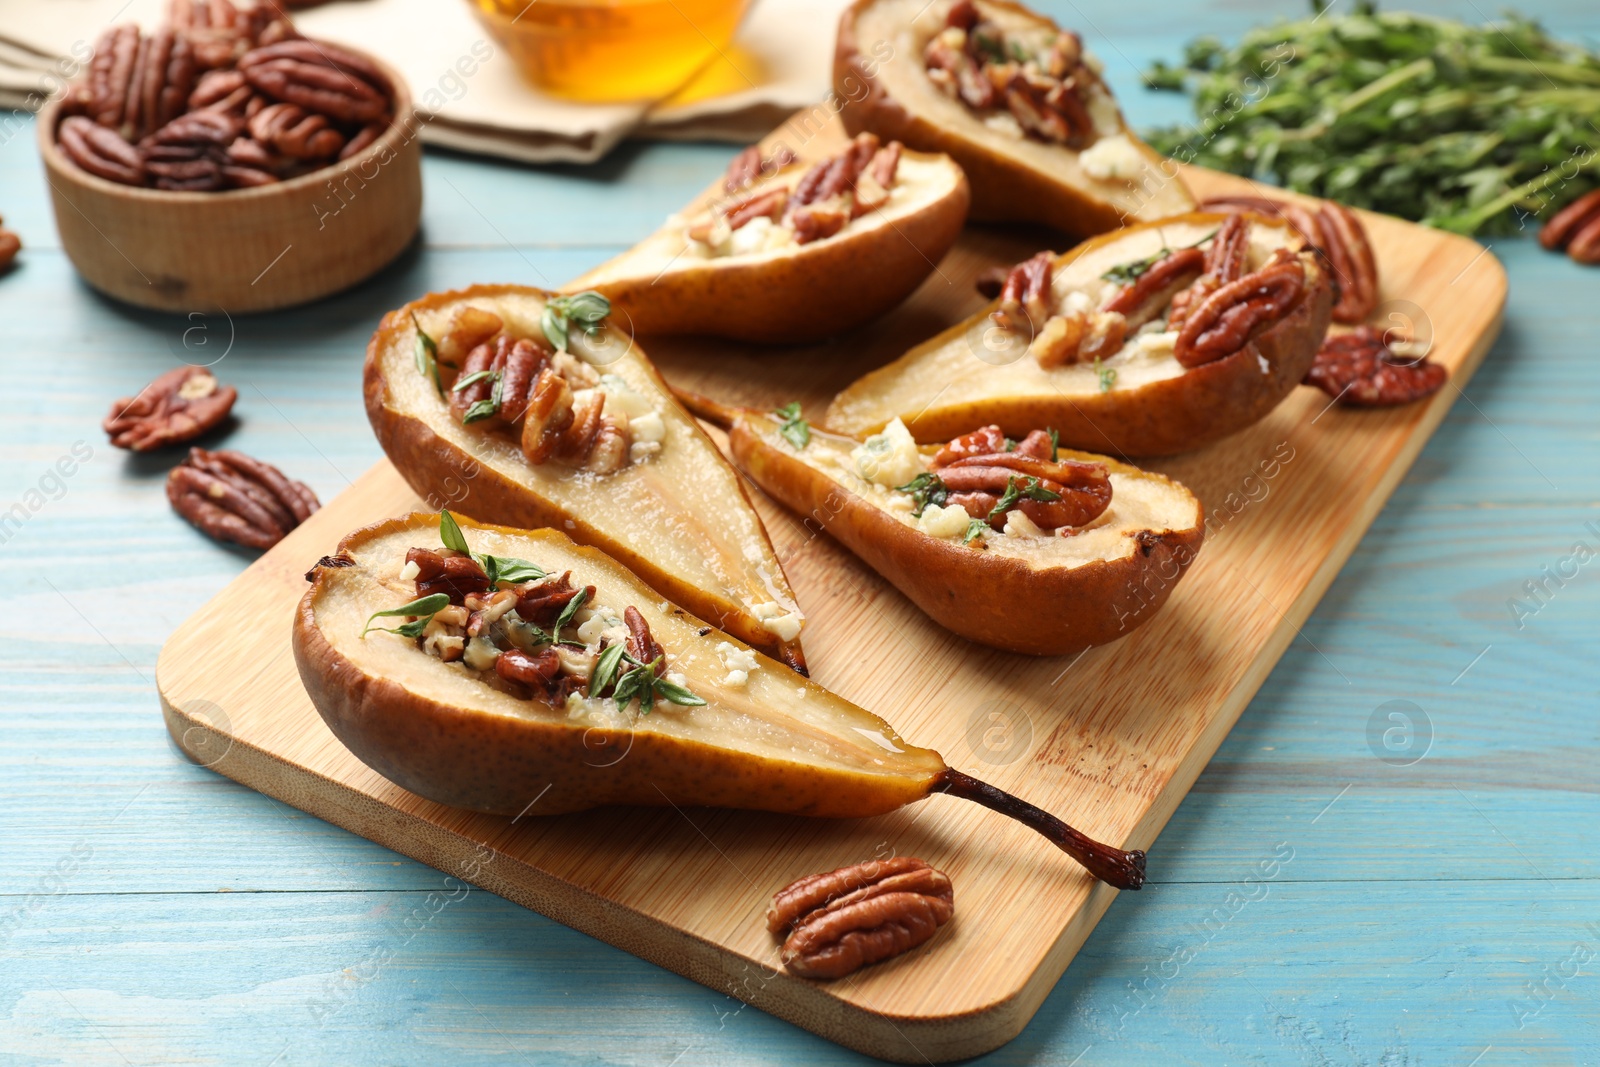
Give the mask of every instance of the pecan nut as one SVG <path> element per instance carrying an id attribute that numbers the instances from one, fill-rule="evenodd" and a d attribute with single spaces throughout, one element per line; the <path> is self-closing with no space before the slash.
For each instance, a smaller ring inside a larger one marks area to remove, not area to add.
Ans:
<path id="1" fill-rule="evenodd" d="M 140 143 L 147 169 L 157 188 L 180 191 L 211 191 L 223 188 L 227 182 L 222 168 L 229 163 L 227 151 L 242 131 L 242 123 L 237 117 L 219 112 L 202 110 L 186 113 L 164 126 Z"/>
<path id="2" fill-rule="evenodd" d="M 1043 326 L 1050 315 L 1053 294 L 1051 289 L 1054 257 L 1050 252 L 1044 251 L 1017 265 L 1007 274 L 1000 293 L 999 307 L 991 314 L 991 319 L 1003 328 L 1016 331 L 1036 329 Z"/>
<path id="3" fill-rule="evenodd" d="M 953 890 L 949 878 L 917 858 L 899 857 L 884 861 L 872 861 L 801 879 L 777 893 L 768 914 L 768 930 L 778 935 L 788 933 L 780 954 L 786 968 L 798 976 L 823 980 L 837 979 L 868 965 L 899 955 L 929 940 L 953 915 Z"/>
<path id="4" fill-rule="evenodd" d="M 1200 210 L 1234 213 L 1247 212 L 1283 219 L 1326 263 L 1337 288 L 1337 298 L 1331 315 L 1334 321 L 1346 324 L 1362 323 L 1377 308 L 1380 278 L 1370 239 L 1358 216 L 1345 206 L 1332 201 L 1319 201 L 1313 210 L 1295 202 L 1252 196 L 1211 198 L 1200 205 Z"/>
<path id="5" fill-rule="evenodd" d="M 125 140 L 138 141 L 183 112 L 195 81 L 196 62 L 188 39 L 166 28 L 146 37 L 133 25 L 114 27 L 101 37 L 91 64 L 87 98 L 87 112 L 96 122 L 119 133 Z"/>
<path id="6" fill-rule="evenodd" d="M 786 145 L 778 144 L 769 156 L 763 157 L 759 145 L 751 145 L 736 156 L 727 169 L 724 180 L 724 190 L 729 193 L 735 193 L 754 184 L 759 180 L 773 175 L 796 161 L 796 156 Z"/>
<path id="7" fill-rule="evenodd" d="M 8 230 L 0 229 L 0 272 L 6 270 L 14 261 L 21 248 L 21 241 L 17 234 Z"/>
<path id="8" fill-rule="evenodd" d="M 86 98 L 88 117 L 104 127 L 117 130 L 121 125 L 127 108 L 142 37 L 139 27 L 130 23 L 110 28 L 98 39 L 90 66 Z"/>
<path id="9" fill-rule="evenodd" d="M 1564 249 L 1573 260 L 1581 264 L 1592 265 L 1600 264 L 1600 188 L 1577 199 L 1557 213 L 1540 229 L 1539 240 L 1542 246 L 1551 250 Z"/>
<path id="10" fill-rule="evenodd" d="M 300 160 L 328 159 L 338 155 L 345 143 L 344 135 L 331 126 L 325 116 L 308 112 L 296 104 L 276 103 L 264 107 L 248 120 L 248 128 L 253 139 L 293 159 Z"/>
<path id="11" fill-rule="evenodd" d="M 188 100 L 188 110 L 214 110 L 243 117 L 250 100 L 258 94 L 240 71 L 231 70 L 209 70 L 200 77 Z"/>
<path id="12" fill-rule="evenodd" d="M 1370 326 L 1364 325 L 1350 331 L 1331 335 L 1325 339 L 1304 382 L 1318 387 L 1344 405 L 1364 407 L 1398 406 L 1421 399 L 1437 391 L 1449 378 L 1448 368 L 1425 357 L 1397 353 L 1395 349 L 1405 344 Z"/>
<path id="13" fill-rule="evenodd" d="M 238 61 L 238 67 L 255 88 L 274 99 L 299 106 L 341 123 L 362 124 L 377 121 L 388 113 L 393 92 L 386 76 L 368 59 L 331 44 L 298 39 L 252 49 Z"/>
<path id="14" fill-rule="evenodd" d="M 191 440 L 213 429 L 227 417 L 237 397 L 237 389 L 223 385 L 205 368 L 185 365 L 164 373 L 133 397 L 118 399 L 102 425 L 115 447 L 141 452 Z"/>
<path id="15" fill-rule="evenodd" d="M 1167 330 L 1181 330 L 1187 314 L 1223 285 L 1236 281 L 1244 275 L 1250 243 L 1249 222 L 1243 214 L 1232 214 L 1222 223 L 1205 254 L 1203 272 L 1195 282 L 1172 297 L 1168 319 Z"/>
<path id="16" fill-rule="evenodd" d="M 1125 317 L 1132 330 L 1159 316 L 1180 293 L 1195 282 L 1206 270 L 1207 253 L 1197 248 L 1186 248 L 1170 252 L 1152 264 L 1113 296 L 1105 305 L 1105 310 L 1117 312 Z"/>
<path id="17" fill-rule="evenodd" d="M 312 490 L 302 483 L 288 479 L 279 469 L 236 451 L 211 452 L 193 447 L 184 463 L 170 471 L 166 491 L 173 508 L 194 526 L 213 538 L 260 549 L 271 548 L 321 506 Z"/>
<path id="18" fill-rule="evenodd" d="M 146 181 L 145 161 L 141 152 L 115 132 L 83 116 L 69 116 L 62 121 L 57 132 L 59 148 L 78 168 L 103 179 L 128 185 L 144 185 Z"/>
<path id="19" fill-rule="evenodd" d="M 1107 469 L 1101 464 L 1068 459 L 1050 459 L 1052 447 L 1048 433 L 1035 430 L 1011 451 L 980 452 L 968 451 L 941 464 L 936 457 L 933 469 L 950 494 L 947 502 L 964 507 L 972 518 L 986 520 L 996 529 L 1003 529 L 1010 511 L 1019 510 L 1042 529 L 1051 531 L 1083 527 L 1107 511 L 1113 492 Z M 962 446 L 959 437 L 939 453 L 947 456 Z"/>
<path id="20" fill-rule="evenodd" d="M 1219 288 L 1202 302 L 1187 318 L 1174 345 L 1174 356 L 1185 368 L 1194 368 L 1234 354 L 1247 346 L 1253 338 L 1287 315 L 1302 295 L 1306 280 L 1304 264 L 1292 253 L 1280 248 L 1262 268 Z"/>
<path id="21" fill-rule="evenodd" d="M 839 154 L 814 164 L 801 178 L 787 198 L 784 218 L 793 229 L 797 245 L 834 236 L 851 220 L 886 203 L 897 171 L 902 146 L 897 141 L 885 146 L 872 133 L 861 133 Z"/>
<path id="22" fill-rule="evenodd" d="M 203 69 L 230 67 L 249 50 L 259 44 L 268 44 L 297 35 L 286 17 L 270 2 L 236 4 L 229 0 L 171 0 L 168 11 L 168 22 L 192 42 L 198 62 Z"/>

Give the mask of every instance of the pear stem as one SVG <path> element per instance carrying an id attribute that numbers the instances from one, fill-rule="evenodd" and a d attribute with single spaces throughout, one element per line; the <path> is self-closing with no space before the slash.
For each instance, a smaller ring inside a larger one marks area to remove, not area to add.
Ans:
<path id="1" fill-rule="evenodd" d="M 1144 884 L 1146 855 L 1142 850 L 1122 850 L 1095 841 L 1049 813 L 1015 796 L 952 768 L 947 768 L 940 776 L 932 791 L 945 793 L 975 802 L 1018 821 L 1044 836 L 1085 867 L 1092 875 L 1117 889 L 1138 890 Z"/>

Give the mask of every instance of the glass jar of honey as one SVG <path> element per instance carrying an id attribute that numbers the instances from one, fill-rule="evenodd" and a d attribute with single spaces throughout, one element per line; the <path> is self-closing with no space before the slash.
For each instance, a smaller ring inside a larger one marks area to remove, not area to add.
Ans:
<path id="1" fill-rule="evenodd" d="M 544 92 L 582 102 L 612 102 L 661 99 L 675 91 L 728 46 L 750 0 L 471 0 L 481 20 L 531 83 Z"/>

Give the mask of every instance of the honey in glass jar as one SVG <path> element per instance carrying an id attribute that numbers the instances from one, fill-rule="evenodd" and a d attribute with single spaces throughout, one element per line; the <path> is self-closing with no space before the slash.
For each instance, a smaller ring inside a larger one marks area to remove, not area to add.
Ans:
<path id="1" fill-rule="evenodd" d="M 750 0 L 472 0 L 479 16 L 529 81 L 545 92 L 583 102 L 610 102 L 659 99 L 672 93 L 727 47 Z"/>

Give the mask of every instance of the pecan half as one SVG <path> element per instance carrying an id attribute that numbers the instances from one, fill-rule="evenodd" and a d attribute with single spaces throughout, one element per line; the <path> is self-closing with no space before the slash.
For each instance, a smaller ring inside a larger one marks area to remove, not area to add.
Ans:
<path id="1" fill-rule="evenodd" d="M 339 122 L 361 124 L 376 121 L 388 111 L 393 90 L 384 74 L 366 58 L 328 43 L 298 39 L 256 48 L 239 59 L 238 66 L 253 86 L 273 99 L 294 104 Z"/>
<path id="2" fill-rule="evenodd" d="M 796 160 L 795 154 L 785 145 L 778 144 L 771 155 L 764 158 L 758 145 L 751 145 L 738 154 L 730 164 L 724 178 L 724 190 L 733 193 L 752 185 L 761 179 L 773 175 Z"/>
<path id="3" fill-rule="evenodd" d="M 814 165 L 799 181 L 787 198 L 785 219 L 794 231 L 796 243 L 804 244 L 831 236 L 840 231 L 851 219 L 881 206 L 887 201 L 897 170 L 901 147 L 898 141 L 885 146 L 872 133 L 861 133 L 843 151 Z"/>
<path id="4" fill-rule="evenodd" d="M 1189 310 L 1197 306 L 1223 285 L 1237 280 L 1244 275 L 1249 248 L 1249 222 L 1243 214 L 1231 214 L 1219 228 L 1206 252 L 1203 272 L 1193 284 L 1174 295 L 1171 301 L 1167 329 L 1180 331 Z"/>
<path id="5" fill-rule="evenodd" d="M 1185 368 L 1193 368 L 1223 358 L 1241 350 L 1257 335 L 1285 316 L 1300 298 L 1305 284 L 1305 267 L 1293 253 L 1281 248 L 1260 269 L 1221 287 L 1208 297 L 1189 315 L 1174 345 L 1174 356 Z"/>
<path id="6" fill-rule="evenodd" d="M 1179 292 L 1191 285 L 1205 271 L 1207 254 L 1198 248 L 1187 248 L 1171 252 L 1151 265 L 1132 282 L 1121 289 L 1105 304 L 1104 310 L 1117 312 L 1125 317 L 1131 330 L 1159 316 L 1169 305 Z"/>
<path id="7" fill-rule="evenodd" d="M 1082 527 L 1102 514 L 1112 501 L 1112 489 L 1107 469 L 1100 464 L 1067 459 L 1053 460 L 1036 455 L 1036 441 L 1030 440 L 1028 450 L 964 455 L 934 469 L 951 494 L 948 502 L 965 507 L 972 518 L 987 520 L 995 529 L 1003 529 L 1010 510 L 1019 510 L 1042 529 L 1053 530 Z M 1003 512 L 994 512 L 1012 486 L 1032 485 L 1057 499 L 1033 499 L 1025 495 L 1016 497 Z M 1044 444 L 1048 448 L 1048 436 L 1037 430 Z"/>
<path id="8" fill-rule="evenodd" d="M 127 109 L 142 38 L 138 25 L 125 24 L 109 28 L 96 42 L 95 53 L 90 65 L 87 95 L 89 117 L 101 126 L 113 129 L 119 129 Z"/>
<path id="9" fill-rule="evenodd" d="M 145 167 L 159 189 L 191 191 L 211 191 L 222 188 L 227 184 L 221 168 L 228 162 L 227 149 L 238 137 L 242 130 L 242 122 L 234 116 L 215 111 L 194 111 L 178 117 L 140 143 L 145 160 Z"/>
<path id="10" fill-rule="evenodd" d="M 537 626 L 552 627 L 562 612 L 579 593 L 583 592 L 587 599 L 592 599 L 595 593 L 595 586 L 574 588 L 570 580 L 571 574 L 569 570 L 558 576 L 520 587 L 516 609 L 519 616 L 525 621 Z"/>
<path id="11" fill-rule="evenodd" d="M 247 103 L 257 94 L 242 73 L 235 70 L 209 70 L 201 76 L 188 100 L 188 109 L 193 110 L 215 110 L 243 116 Z"/>
<path id="12" fill-rule="evenodd" d="M 624 621 L 629 633 L 626 643 L 626 651 L 641 663 L 650 664 L 665 656 L 664 651 L 652 634 L 647 622 L 634 606 L 629 605 L 624 611 Z"/>
<path id="13" fill-rule="evenodd" d="M 482 566 L 470 556 L 449 550 L 439 551 L 421 548 L 412 548 L 407 551 L 406 563 L 416 565 L 415 587 L 418 598 L 441 593 L 446 593 L 454 604 L 463 604 L 468 596 L 486 592 L 489 587 L 488 577 Z"/>
<path id="14" fill-rule="evenodd" d="M 184 463 L 170 471 L 166 491 L 172 507 L 193 525 L 211 537 L 260 549 L 270 548 L 318 509 L 319 502 L 309 486 L 289 479 L 276 468 L 237 451 L 210 452 L 193 447 Z"/>
<path id="15" fill-rule="evenodd" d="M 780 955 L 788 970 L 802 977 L 826 980 L 838 979 L 865 966 L 899 955 L 927 941 L 953 916 L 953 890 L 948 877 L 922 861 L 907 857 L 859 864 L 799 880 L 777 893 L 768 914 L 768 930 L 779 935 L 788 932 Z"/>
<path id="16" fill-rule="evenodd" d="M 208 369 L 194 366 L 182 366 L 164 373 L 133 397 L 118 399 L 102 424 L 113 446 L 140 452 L 194 439 L 218 425 L 227 417 L 237 397 L 237 389 L 220 384 Z"/>
<path id="17" fill-rule="evenodd" d="M 387 130 L 389 125 L 388 121 L 381 120 L 364 126 L 353 135 L 339 152 L 338 157 L 341 161 L 352 157 L 363 151 L 371 145 Z"/>
<path id="18" fill-rule="evenodd" d="M 0 271 L 6 270 L 14 261 L 21 248 L 20 237 L 12 231 L 0 229 Z"/>
<path id="19" fill-rule="evenodd" d="M 252 47 L 298 36 L 275 4 L 269 2 L 236 4 L 229 0 L 171 0 L 168 11 L 169 23 L 192 41 L 199 64 L 207 69 L 231 66 Z"/>
<path id="20" fill-rule="evenodd" d="M 1115 311 L 1088 311 L 1074 310 L 1048 319 L 1029 344 L 1029 350 L 1041 368 L 1047 370 L 1073 363 L 1090 362 L 1096 359 L 1108 359 L 1118 353 L 1126 342 L 1129 323 L 1125 316 Z"/>
<path id="21" fill-rule="evenodd" d="M 548 647 L 532 654 L 515 648 L 503 650 L 495 660 L 495 669 L 500 677 L 541 690 L 546 689 L 561 672 L 561 660 L 553 649 Z"/>
<path id="22" fill-rule="evenodd" d="M 1296 202 L 1251 196 L 1211 198 L 1200 205 L 1201 211 L 1248 212 L 1282 219 L 1322 256 L 1337 287 L 1337 298 L 1331 315 L 1335 322 L 1353 324 L 1362 322 L 1376 309 L 1379 297 L 1380 278 L 1370 239 L 1358 216 L 1348 208 L 1333 201 L 1322 200 L 1312 210 Z"/>
<path id="23" fill-rule="evenodd" d="M 69 116 L 63 120 L 58 128 L 58 143 L 63 153 L 80 169 L 110 181 L 136 186 L 146 184 L 145 162 L 140 151 L 113 131 L 82 116 Z"/>
<path id="24" fill-rule="evenodd" d="M 992 320 L 1004 328 L 1017 331 L 1036 329 L 1043 326 L 1050 313 L 1052 301 L 1051 287 L 1054 259 L 1052 252 L 1044 251 L 1017 265 L 1009 272 L 1002 287 L 999 306 L 991 315 Z"/>
<path id="25" fill-rule="evenodd" d="M 1391 346 L 1401 344 L 1374 327 L 1364 325 L 1344 333 L 1330 335 L 1324 341 L 1304 382 L 1317 387 L 1343 404 L 1364 407 L 1398 406 L 1421 399 L 1437 391 L 1449 379 L 1448 367 L 1429 361 L 1426 356 L 1408 357 L 1396 353 Z"/>
<path id="26" fill-rule="evenodd" d="M 1551 250 L 1564 249 L 1575 262 L 1588 265 L 1600 264 L 1600 188 L 1577 199 L 1557 213 L 1540 229 L 1539 240 L 1542 246 Z"/>
<path id="27" fill-rule="evenodd" d="M 345 143 L 344 135 L 332 127 L 325 116 L 308 112 L 297 104 L 275 103 L 264 107 L 248 120 L 248 128 L 252 137 L 257 141 L 270 146 L 286 156 L 299 160 L 327 159 L 338 155 Z"/>

